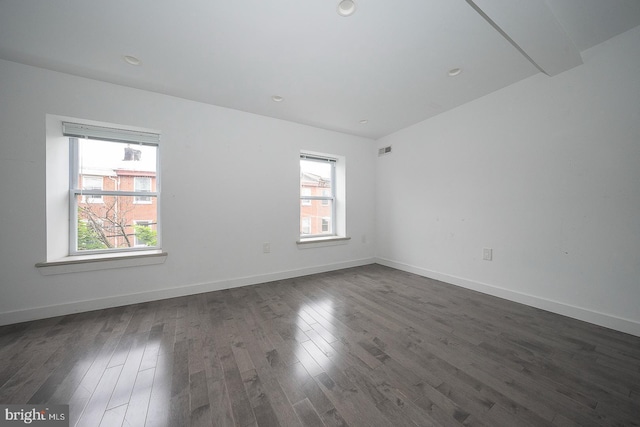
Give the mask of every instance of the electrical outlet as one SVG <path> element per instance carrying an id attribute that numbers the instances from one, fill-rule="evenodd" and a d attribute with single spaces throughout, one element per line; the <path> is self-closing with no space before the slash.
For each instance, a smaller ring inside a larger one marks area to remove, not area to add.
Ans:
<path id="1" fill-rule="evenodd" d="M 491 261 L 492 259 L 492 248 L 483 248 L 483 260 Z"/>
<path id="2" fill-rule="evenodd" d="M 263 253 L 270 253 L 270 243 L 263 243 Z"/>

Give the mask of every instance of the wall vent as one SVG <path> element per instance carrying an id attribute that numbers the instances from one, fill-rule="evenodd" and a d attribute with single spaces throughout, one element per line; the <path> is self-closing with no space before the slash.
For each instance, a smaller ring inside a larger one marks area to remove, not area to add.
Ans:
<path id="1" fill-rule="evenodd" d="M 392 147 L 390 146 L 385 147 L 379 148 L 378 153 L 379 156 L 385 155 L 391 153 L 392 151 Z"/>

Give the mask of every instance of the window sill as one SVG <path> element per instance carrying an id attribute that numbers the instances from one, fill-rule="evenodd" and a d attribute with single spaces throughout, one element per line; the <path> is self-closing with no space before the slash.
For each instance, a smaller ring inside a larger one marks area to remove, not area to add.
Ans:
<path id="1" fill-rule="evenodd" d="M 299 249 L 306 249 L 311 248 L 331 246 L 342 245 L 347 244 L 351 238 L 344 236 L 329 236 L 327 237 L 319 237 L 307 238 L 301 239 L 296 242 Z"/>
<path id="2" fill-rule="evenodd" d="M 35 265 L 42 275 L 52 275 L 120 268 L 143 266 L 160 264 L 164 263 L 169 253 L 159 250 L 152 251 L 143 251 L 127 253 L 86 255 L 76 256 L 70 256 L 57 261 L 42 262 Z"/>

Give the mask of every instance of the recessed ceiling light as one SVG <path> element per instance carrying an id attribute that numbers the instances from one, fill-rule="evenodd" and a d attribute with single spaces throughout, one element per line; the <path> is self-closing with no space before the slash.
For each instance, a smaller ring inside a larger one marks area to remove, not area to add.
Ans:
<path id="1" fill-rule="evenodd" d="M 448 71 L 448 76 L 452 77 L 457 76 L 462 72 L 462 69 L 460 68 L 453 68 Z"/>
<path id="2" fill-rule="evenodd" d="M 275 95 L 273 95 L 271 99 L 275 102 L 281 102 L 285 99 L 281 96 Z"/>
<path id="3" fill-rule="evenodd" d="M 356 9 L 356 5 L 355 1 L 351 0 L 341 0 L 338 4 L 337 9 L 337 13 L 342 16 L 345 17 L 352 15 L 354 13 Z"/>
<path id="4" fill-rule="evenodd" d="M 131 65 L 137 66 L 141 64 L 141 61 L 137 58 L 133 56 L 129 55 L 124 55 L 123 57 L 124 61 Z"/>
<path id="5" fill-rule="evenodd" d="M 358 122 L 361 124 L 367 124 L 368 122 L 368 120 L 367 119 L 363 119 Z"/>

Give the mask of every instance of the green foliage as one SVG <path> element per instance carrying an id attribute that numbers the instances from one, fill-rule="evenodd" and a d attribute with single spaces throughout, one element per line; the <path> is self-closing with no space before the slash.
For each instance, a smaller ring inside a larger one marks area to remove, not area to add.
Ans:
<path id="1" fill-rule="evenodd" d="M 108 247 L 100 240 L 100 236 L 96 230 L 87 222 L 79 219 L 77 227 L 78 231 L 78 250 L 89 250 L 104 249 Z"/>
<path id="2" fill-rule="evenodd" d="M 148 246 L 157 246 L 157 231 L 152 230 L 150 226 L 144 225 L 134 225 L 135 233 L 136 238 L 138 242 L 141 242 Z"/>

